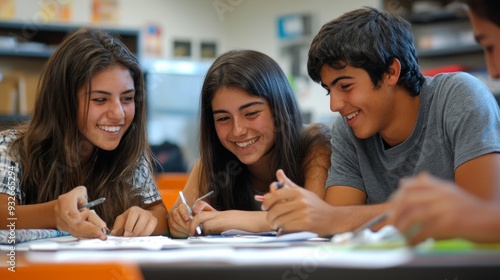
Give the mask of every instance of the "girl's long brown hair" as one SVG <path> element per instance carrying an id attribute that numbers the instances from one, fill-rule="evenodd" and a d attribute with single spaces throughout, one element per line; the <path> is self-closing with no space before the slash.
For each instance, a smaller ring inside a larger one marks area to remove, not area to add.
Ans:
<path id="1" fill-rule="evenodd" d="M 18 128 L 21 132 L 20 137 L 14 142 L 11 151 L 17 154 L 22 167 L 22 175 L 20 183 L 21 194 L 25 204 L 36 204 L 50 201 L 80 185 L 86 186 L 90 200 L 102 197 L 108 198 L 109 203 L 105 203 L 95 208 L 100 217 L 111 227 L 115 217 L 134 205 L 141 205 L 141 199 L 136 192 L 131 191 L 134 180 L 134 174 L 141 159 L 145 159 L 151 170 L 151 155 L 146 138 L 144 79 L 137 59 L 117 37 L 94 28 L 82 28 L 67 36 L 46 64 L 39 81 L 34 113 L 30 122 Z M 135 115 L 130 127 L 115 150 L 107 151 L 97 148 L 88 162 L 83 163 L 80 154 L 84 137 L 79 130 L 77 122 L 78 108 L 77 91 L 83 87 L 90 89 L 92 77 L 103 70 L 120 64 L 130 70 L 135 88 Z"/>
<path id="2" fill-rule="evenodd" d="M 211 104 L 213 97 L 219 88 L 224 86 L 242 89 L 253 95 L 265 98 L 269 104 L 273 113 L 275 132 L 275 138 L 274 151 L 269 163 L 269 168 L 275 171 L 280 168 L 295 182 L 302 186 L 304 182 L 304 174 L 302 168 L 302 163 L 306 153 L 301 147 L 302 116 L 292 90 L 285 75 L 277 63 L 270 57 L 260 52 L 249 50 L 234 50 L 221 55 L 214 62 L 208 71 L 203 84 L 201 96 L 200 131 L 200 144 L 202 172 L 200 180 L 200 192 L 204 193 L 214 189 L 216 194 L 209 203 L 219 210 L 237 209 L 242 210 L 255 210 L 252 188 L 249 183 L 250 175 L 245 165 L 240 162 L 236 156 L 223 147 L 216 133 Z"/>

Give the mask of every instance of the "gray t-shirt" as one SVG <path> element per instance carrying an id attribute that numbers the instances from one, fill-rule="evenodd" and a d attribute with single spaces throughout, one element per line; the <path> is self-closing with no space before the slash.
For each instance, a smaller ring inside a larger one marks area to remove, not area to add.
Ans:
<path id="1" fill-rule="evenodd" d="M 367 196 L 367 204 L 384 203 L 396 189 L 401 178 L 415 175 L 424 170 L 442 179 L 454 180 L 454 172 L 457 167 L 474 158 L 493 152 L 500 152 L 500 113 L 497 103 L 488 88 L 478 79 L 466 73 L 455 73 L 451 74 L 441 74 L 434 77 L 427 77 L 420 93 L 421 97 L 416 125 L 408 138 L 403 143 L 385 150 L 383 141 L 379 133 L 366 139 L 357 139 L 343 117 L 339 117 L 334 123 L 332 130 L 332 149 L 331 162 L 326 187 L 339 185 L 344 186 L 352 186 L 365 192 Z"/>

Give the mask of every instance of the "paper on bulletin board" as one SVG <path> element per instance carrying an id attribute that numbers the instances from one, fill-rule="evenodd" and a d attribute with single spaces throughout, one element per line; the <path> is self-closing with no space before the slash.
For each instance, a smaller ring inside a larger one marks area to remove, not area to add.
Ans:
<path id="1" fill-rule="evenodd" d="M 150 57 L 162 57 L 162 27 L 158 24 L 148 24 L 145 29 L 143 39 L 144 37 L 144 51 L 145 56 Z"/>
<path id="2" fill-rule="evenodd" d="M 39 3 L 40 10 L 38 15 L 43 18 L 44 22 L 48 23 L 53 22 L 68 22 L 71 20 L 72 16 L 73 5 L 72 0 L 59 1 L 49 0 L 40 0 Z"/>
<path id="3" fill-rule="evenodd" d="M 1 6 L 0 13 L 0 20 L 10 20 L 14 18 L 15 14 L 15 5 L 14 0 L 0 0 L 0 8 Z"/>
<path id="4" fill-rule="evenodd" d="M 92 0 L 92 23 L 97 24 L 116 25 L 119 23 L 120 7 L 118 0 Z"/>

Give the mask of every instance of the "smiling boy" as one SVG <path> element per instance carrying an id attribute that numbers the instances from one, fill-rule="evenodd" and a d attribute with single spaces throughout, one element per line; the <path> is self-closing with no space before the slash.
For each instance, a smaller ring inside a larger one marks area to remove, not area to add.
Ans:
<path id="1" fill-rule="evenodd" d="M 398 188 L 399 179 L 425 171 L 439 178 L 455 181 L 458 186 L 479 197 L 492 198 L 495 184 L 500 183 L 494 174 L 500 167 L 500 116 L 498 106 L 492 94 L 482 82 L 467 73 L 440 74 L 434 77 L 424 77 L 420 71 L 410 24 L 399 16 L 371 8 L 363 8 L 348 13 L 324 25 L 314 39 L 309 50 L 308 70 L 310 77 L 324 87 L 330 100 L 330 110 L 342 115 L 333 123 L 331 165 L 326 186 L 325 202 L 319 201 L 302 190 L 296 189 L 283 173 L 278 174 L 278 179 L 292 187 L 270 193 L 263 205 L 264 209 L 269 209 L 268 219 L 272 226 L 288 231 L 307 230 L 326 235 L 352 230 L 374 216 L 386 210 L 388 197 Z"/>

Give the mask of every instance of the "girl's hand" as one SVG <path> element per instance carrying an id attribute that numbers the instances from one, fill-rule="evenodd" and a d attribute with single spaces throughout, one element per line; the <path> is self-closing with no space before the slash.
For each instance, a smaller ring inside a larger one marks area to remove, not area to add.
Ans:
<path id="1" fill-rule="evenodd" d="M 116 219 L 112 230 L 110 235 L 119 236 L 131 237 L 134 236 L 148 236 L 152 234 L 158 222 L 156 217 L 149 211 L 141 208 L 137 206 L 133 206 L 126 210 L 123 214 L 119 215 Z"/>
<path id="2" fill-rule="evenodd" d="M 210 234 L 208 235 L 218 234 L 231 229 L 237 229 L 252 232 L 270 231 L 272 230 L 266 220 L 266 211 L 249 211 L 233 210 L 217 211 L 209 204 L 203 201 L 200 201 L 193 206 L 194 217 L 189 228 L 189 234 L 194 235 L 196 231 L 196 227 L 200 226 L 204 234 Z"/>
<path id="3" fill-rule="evenodd" d="M 203 234 L 218 234 L 224 230 L 214 230 L 214 227 L 211 227 L 210 224 L 203 224 L 206 222 L 220 216 L 221 213 L 227 212 L 228 211 L 219 212 L 212 207 L 211 205 L 204 201 L 198 201 L 193 205 L 192 210 L 193 216 L 194 216 L 189 228 L 189 233 L 191 236 L 197 234 L 196 228 L 199 226 Z"/>
<path id="4" fill-rule="evenodd" d="M 54 210 L 56 221 L 56 225 L 59 230 L 67 231 L 75 237 L 88 238 L 98 238 L 102 240 L 106 240 L 106 232 L 107 228 L 105 222 L 92 210 L 85 208 L 78 211 L 78 207 L 87 203 L 87 189 L 83 186 L 79 186 L 69 192 L 59 196 L 56 202 Z"/>
<path id="5" fill-rule="evenodd" d="M 179 204 L 179 206 L 175 208 L 171 209 L 168 215 L 168 221 L 170 232 L 172 236 L 180 238 L 184 238 L 189 236 L 189 230 L 191 223 L 187 208 L 184 204 Z"/>

